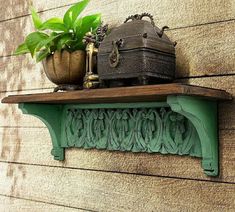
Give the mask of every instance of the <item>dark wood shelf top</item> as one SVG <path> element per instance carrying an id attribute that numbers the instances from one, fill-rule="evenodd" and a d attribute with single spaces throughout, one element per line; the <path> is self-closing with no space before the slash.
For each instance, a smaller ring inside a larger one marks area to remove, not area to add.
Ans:
<path id="1" fill-rule="evenodd" d="M 30 94 L 22 95 L 11 95 L 2 99 L 2 103 L 12 103 L 10 104 L 19 103 L 103 103 L 126 102 L 134 102 L 157 101 L 164 101 L 168 95 L 180 95 L 197 96 L 202 98 L 218 100 L 229 100 L 233 98 L 230 94 L 223 90 L 214 89 L 196 86 L 176 83 L 172 83 L 170 84 L 149 85 L 143 86 L 124 87 L 112 88 L 97 89 L 74 91 L 67 92 Z"/>

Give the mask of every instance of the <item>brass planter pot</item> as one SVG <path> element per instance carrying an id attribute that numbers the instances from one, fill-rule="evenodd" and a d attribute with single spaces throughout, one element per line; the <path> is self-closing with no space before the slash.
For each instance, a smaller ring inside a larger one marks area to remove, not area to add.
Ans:
<path id="1" fill-rule="evenodd" d="M 84 51 L 80 50 L 71 53 L 65 50 L 61 51 L 57 51 L 52 55 L 48 56 L 44 61 L 43 59 L 43 64 L 45 72 L 49 80 L 59 86 L 55 91 L 62 90 L 71 90 L 76 89 L 80 86 L 82 85 L 84 76 L 85 76 L 85 62 L 86 54 Z"/>

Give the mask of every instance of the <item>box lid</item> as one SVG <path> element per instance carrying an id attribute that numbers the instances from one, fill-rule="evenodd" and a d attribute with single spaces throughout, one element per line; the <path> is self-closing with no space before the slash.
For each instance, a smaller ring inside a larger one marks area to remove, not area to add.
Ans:
<path id="1" fill-rule="evenodd" d="M 113 47 L 113 42 L 120 42 L 119 49 L 120 51 L 129 50 L 140 48 L 145 48 L 163 52 L 171 54 L 175 54 L 174 43 L 170 41 L 170 40 L 163 32 L 166 27 L 161 30 L 157 27 L 155 25 L 153 21 L 149 22 L 149 21 L 139 19 L 131 18 L 133 20 L 130 22 L 126 22 L 118 27 L 112 29 L 109 35 L 107 35 L 101 44 L 99 50 L 99 54 L 107 53 L 112 51 Z"/>

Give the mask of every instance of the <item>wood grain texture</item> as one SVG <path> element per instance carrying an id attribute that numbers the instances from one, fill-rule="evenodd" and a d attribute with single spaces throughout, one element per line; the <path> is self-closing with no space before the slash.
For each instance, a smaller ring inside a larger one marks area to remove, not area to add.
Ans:
<path id="1" fill-rule="evenodd" d="M 7 161 L 21 163 L 38 164 L 49 166 L 59 166 L 65 168 L 73 168 L 99 170 L 118 172 L 123 172 L 163 176 L 182 178 L 210 180 L 224 182 L 230 182 L 235 183 L 235 130 L 220 130 L 220 176 L 217 178 L 212 178 L 205 176 L 201 167 L 201 160 L 197 158 L 155 154 L 113 152 L 96 150 L 72 149 L 66 149 L 66 158 L 64 162 L 59 162 L 54 160 L 50 153 L 52 146 L 48 130 L 43 128 L 40 129 L 36 128 L 27 129 L 23 128 L 0 128 L 0 140 L 2 141 L 0 145 L 0 161 Z"/>
<path id="2" fill-rule="evenodd" d="M 40 89 L 44 87 L 47 88 L 51 88 L 55 87 L 55 85 L 47 79 L 46 74 L 45 74 L 41 63 L 36 64 L 36 62 L 32 59 L 30 55 L 22 55 L 24 56 L 20 56 L 16 57 L 16 56 L 0 58 L 0 68 L 1 72 L 0 83 L 0 90 L 1 92 L 9 90 L 12 91 L 16 90 L 14 91 L 29 89 L 33 89 L 37 88 Z"/>
<path id="3" fill-rule="evenodd" d="M 235 38 L 234 34 L 235 30 L 235 21 L 229 21 L 231 22 L 217 23 L 212 24 L 175 30 L 168 31 L 167 33 L 171 39 L 177 41 L 176 52 L 176 73 L 177 77 L 203 76 L 222 75 L 235 73 Z"/>
<path id="4" fill-rule="evenodd" d="M 0 50 L 0 57 L 5 56 L 12 55 L 12 54 L 20 43 L 22 43 L 27 35 L 33 31 L 35 31 L 32 21 L 32 20 L 31 16 L 23 16 L 23 17 L 2 22 L 0 22 L 0 31 L 5 32 L 1 35 Z M 108 1 L 99 1 L 98 6 L 99 4 L 99 8 L 89 5 L 83 13 L 83 15 L 89 15 L 101 12 L 104 22 L 108 22 L 109 19 L 110 21 L 110 16 L 116 17 L 115 16 L 116 9 L 118 4 L 116 0 L 113 5 L 114 6 L 115 6 L 114 10 L 109 10 L 111 9 L 106 7 Z M 66 7 L 59 8 L 55 10 L 51 10 L 47 11 L 41 13 L 40 16 L 42 20 L 46 20 L 52 17 L 63 17 L 64 14 L 69 7 L 70 6 L 66 6 Z"/>
<path id="5" fill-rule="evenodd" d="M 208 75 L 208 76 L 230 74 L 235 74 L 235 36 L 232 35 L 235 30 L 235 21 L 230 21 L 232 22 L 221 23 L 175 30 L 169 31 L 167 33 L 171 38 L 173 40 L 177 40 L 178 44 L 176 48 L 177 64 L 177 77 L 203 76 Z M 0 91 L 8 91 L 54 87 L 54 86 L 46 77 L 41 64 L 37 64 L 29 56 L 9 57 L 4 57 L 0 58 L 0 68 L 2 71 L 0 81 Z M 19 31 L 28 31 L 18 23 L 11 20 L 18 26 L 10 25 L 8 29 L 1 29 L 4 30 L 8 30 L 8 34 L 11 35 L 8 40 L 4 33 L 2 42 L 0 42 L 0 54 L 6 54 L 11 54 L 17 45 L 23 41 L 23 37 L 19 36 Z M 17 30 L 11 33 L 9 30 L 16 28 Z M 7 27 L 6 23 L 3 27 Z M 11 43 L 11 45 L 7 45 L 7 43 Z M 1 28 L 1 22 L 0 24 L 0 30 Z"/>
<path id="6" fill-rule="evenodd" d="M 35 166 L 0 163 L 0 193 L 6 195 L 10 194 L 18 197 L 41 201 L 48 201 L 55 204 L 59 204 L 92 210 L 105 211 L 234 211 L 235 207 L 235 184 L 215 183 L 200 181 L 185 180 L 125 174 L 109 173 L 91 171 Z"/>
<path id="7" fill-rule="evenodd" d="M 66 5 L 72 4 L 77 2 L 77 0 L 59 0 L 55 1 L 41 0 L 40 1 L 36 0 L 13 0 L 5 1 L 1 0 L 0 15 L 0 21 L 8 20 L 11 19 L 15 18 L 28 15 L 31 13 L 30 10 L 30 6 L 33 6 L 38 12 L 47 10 L 55 8 L 62 7 Z"/>
<path id="8" fill-rule="evenodd" d="M 46 212 L 50 211 L 63 212 L 81 212 L 85 210 L 76 209 L 73 209 L 68 207 L 60 206 L 39 202 L 37 202 L 30 200 L 21 199 L 12 197 L 2 196 L 0 194 L 0 207 L 1 211 L 8 212 L 24 212 L 28 211 L 39 212 Z"/>
<path id="9" fill-rule="evenodd" d="M 0 102 L 0 127 L 7 126 L 7 127 L 11 126 L 32 127 L 45 127 L 45 125 L 38 119 L 32 116 L 21 116 L 23 115 L 21 110 L 18 109 L 18 104 L 11 104 L 13 105 L 5 104 L 1 103 L 1 100 Z M 0 99 L 1 99 L 7 95 L 10 94 L 16 94 L 14 95 L 20 94 L 24 94 L 28 92 L 29 91 L 22 91 L 20 92 L 16 92 L 4 93 L 6 92 L 0 93 Z M 41 92 L 48 92 L 52 90 L 50 89 L 42 89 L 38 90 L 30 90 L 30 92 L 34 93 Z"/>
<path id="10" fill-rule="evenodd" d="M 27 35 L 33 31 L 35 31 L 32 21 L 31 16 L 25 16 L 18 19 L 12 19 L 8 21 L 0 22 L 0 30 L 5 33 L 1 34 L 0 51 L 0 56 L 2 56 L 11 55 L 20 43 L 22 43 Z M 42 16 L 45 20 L 51 16 L 57 15 L 52 12 L 54 11 L 49 11 Z M 64 11 L 64 8 L 60 8 L 57 10 L 58 14 L 58 15 L 62 15 Z"/>
<path id="11" fill-rule="evenodd" d="M 216 22 L 224 20 L 235 19 L 235 4 L 233 0 L 212 0 L 208 1 L 198 0 L 197 1 L 193 0 L 180 0 L 182 1 L 176 0 L 139 0 L 122 0 L 120 1 L 118 0 L 119 4 L 118 11 L 118 19 L 121 21 L 118 21 L 119 24 L 123 22 L 128 15 L 133 15 L 137 13 L 141 13 L 146 12 L 150 13 L 154 16 L 156 24 L 161 27 L 167 25 L 171 28 L 177 28 L 184 27 L 212 22 Z"/>
<path id="12" fill-rule="evenodd" d="M 234 148 L 235 130 L 235 101 L 219 103 L 219 113 L 221 172 L 220 178 L 213 179 L 216 183 L 204 175 L 201 168 L 200 160 L 187 157 L 122 153 L 92 150 L 88 151 L 76 149 L 66 150 L 66 160 L 62 163 L 53 160 L 50 154 L 51 144 L 48 131 L 38 119 L 22 115 L 15 105 L 0 104 L 0 127 L 0 144 L 0 160 L 5 162 L 0 162 L 0 194 L 9 195 L 39 201 L 101 211 L 235 211 L 235 189 L 234 185 L 235 181 L 235 152 Z M 114 26 L 122 23 L 126 16 L 140 12 L 148 12 L 152 13 L 158 26 L 168 25 L 172 30 L 166 32 L 173 41 L 177 40 L 177 77 L 225 75 L 235 74 L 234 56 L 235 42 L 234 38 L 235 24 L 235 0 L 214 0 L 208 1 L 200 0 L 196 1 L 192 0 L 146 0 L 93 0 L 84 14 L 100 12 L 104 15 L 103 20 Z M 55 1 L 17 0 L 4 1 L 0 0 L 0 29 L 2 33 L 0 41 L 0 92 L 0 98 L 14 92 L 6 93 L 2 91 L 20 91 L 45 88 L 53 89 L 54 85 L 47 80 L 40 64 L 36 64 L 29 56 L 11 57 L 1 57 L 9 55 L 24 38 L 33 29 L 30 16 L 20 17 L 29 14 L 28 6 L 31 1 L 38 11 L 52 10 L 40 13 L 44 19 L 53 16 L 62 16 L 68 7 L 52 9 L 73 2 L 73 0 L 66 1 L 62 0 Z M 235 96 L 235 76 L 224 76 L 189 79 L 180 81 L 197 85 L 227 90 Z M 16 211 L 20 206 L 32 209 L 31 201 L 21 202 L 17 200 L 7 200 L 2 207 L 1 195 L 0 196 L 0 208 Z M 6 161 L 21 163 L 30 163 L 36 165 L 7 164 Z M 59 208 L 51 208 L 46 203 L 45 210 L 60 211 Z M 16 17 L 20 18 L 6 21 L 3 19 L 10 19 Z M 140 176 L 136 174 L 150 175 L 155 176 Z M 39 204 L 33 202 L 42 211 Z M 126 174 L 122 172 L 135 173 L 135 174 Z M 85 169 L 90 169 L 98 171 L 90 171 Z M 29 93 L 36 91 L 25 91 Z"/>
<path id="13" fill-rule="evenodd" d="M 156 22 L 161 26 L 168 25 L 172 28 L 189 26 L 194 25 L 211 22 L 215 22 L 233 19 L 235 18 L 234 12 L 235 10 L 235 5 L 233 0 L 214 0 L 206 1 L 200 0 L 196 1 L 190 0 L 191 1 L 183 0 L 182 1 L 176 0 L 167 0 L 163 1 L 159 0 L 128 0 L 130 1 L 122 0 L 113 0 L 109 1 L 105 0 L 92 0 L 88 6 L 88 10 L 94 9 L 99 9 L 103 13 L 102 8 L 102 4 L 109 10 L 115 10 L 115 16 L 111 19 L 116 23 L 122 23 L 128 15 L 145 12 L 148 12 L 154 15 Z M 30 14 L 29 7 L 31 5 L 33 5 L 37 11 L 42 11 L 55 9 L 63 6 L 72 4 L 77 2 L 77 0 L 59 0 L 55 1 L 39 0 L 41 1 L 33 0 L 28 0 L 20 1 L 22 0 L 6 1 L 2 1 L 2 6 L 0 9 L 0 21 Z M 118 8 L 116 6 L 118 1 Z"/>
<path id="14" fill-rule="evenodd" d="M 179 82 L 192 84 L 195 85 L 206 86 L 215 88 L 224 89 L 235 97 L 235 76 L 225 76 L 221 77 L 212 77 L 196 78 L 192 78 L 181 80 L 179 80 Z M 235 108 L 235 101 L 233 100 L 234 101 L 230 102 L 219 103 L 219 123 L 220 129 L 235 129 L 235 118 L 234 114 Z"/>
<path id="15" fill-rule="evenodd" d="M 35 127 L 43 127 L 44 125 L 38 119 L 31 116 L 25 115 L 18 109 L 18 105 L 10 104 L 4 104 L 0 103 L 0 127 L 8 126 Z M 206 86 L 213 88 L 225 90 L 232 94 L 235 98 L 235 83 L 234 85 L 235 76 L 225 76 L 221 77 L 201 78 L 196 78 L 188 80 L 180 80 L 184 83 L 188 83 L 197 85 Z M 231 115 L 235 110 L 235 101 L 223 102 L 219 103 L 219 129 L 235 129 L 235 116 Z M 41 89 L 39 90 L 35 90 L 15 92 L 0 93 L 0 100 L 9 95 L 13 95 L 31 93 L 51 92 L 54 89 Z"/>
<path id="16" fill-rule="evenodd" d="M 191 96 L 211 100 L 232 100 L 232 96 L 227 92 L 222 90 L 190 85 L 178 83 L 173 83 L 169 84 L 149 85 L 142 86 L 122 87 L 115 88 L 89 89 L 79 91 L 63 92 L 56 92 L 31 94 L 19 95 L 12 95 L 4 98 L 1 102 L 4 103 L 44 103 L 107 103 L 138 102 L 161 101 L 166 101 L 168 95 L 180 95 Z"/>

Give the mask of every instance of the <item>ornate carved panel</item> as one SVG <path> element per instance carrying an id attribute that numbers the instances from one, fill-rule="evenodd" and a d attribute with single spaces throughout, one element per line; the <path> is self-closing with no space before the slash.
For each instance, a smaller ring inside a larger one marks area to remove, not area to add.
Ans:
<path id="1" fill-rule="evenodd" d="M 139 152 L 147 152 L 151 153 L 158 152 L 164 154 L 169 154 L 189 155 L 199 157 L 201 157 L 201 144 L 196 129 L 186 117 L 172 111 L 169 107 L 151 108 L 124 108 L 114 109 L 110 108 L 96 109 L 85 109 L 72 107 L 70 108 L 66 108 L 65 121 L 62 130 L 64 138 L 63 147 L 69 147 L 92 148 L 113 150 Z"/>

